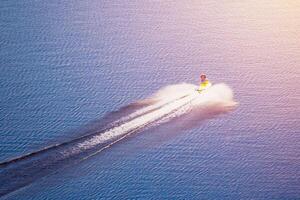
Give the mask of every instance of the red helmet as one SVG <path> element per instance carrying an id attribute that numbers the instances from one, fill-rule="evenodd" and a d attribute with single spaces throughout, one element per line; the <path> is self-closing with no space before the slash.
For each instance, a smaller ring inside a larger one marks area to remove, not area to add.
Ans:
<path id="1" fill-rule="evenodd" d="M 203 78 L 201 77 L 206 78 L 206 75 L 202 73 L 200 76 L 200 78 Z"/>

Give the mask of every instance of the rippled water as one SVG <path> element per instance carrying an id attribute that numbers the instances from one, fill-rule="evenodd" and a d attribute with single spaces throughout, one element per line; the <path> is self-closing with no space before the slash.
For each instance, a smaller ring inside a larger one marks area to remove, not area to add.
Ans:
<path id="1" fill-rule="evenodd" d="M 0 131 L 0 163 L 7 160 L 82 136 L 85 125 L 98 123 L 104 115 L 145 97 L 167 85 L 184 82 L 197 83 L 200 72 L 205 72 L 214 83 L 224 82 L 231 86 L 239 105 L 235 111 L 207 120 L 190 129 L 180 130 L 181 120 L 134 134 L 85 161 L 71 165 L 46 176 L 6 196 L 7 199 L 204 199 L 300 199 L 300 118 L 300 95 L 299 91 L 300 79 L 300 4 L 295 1 L 264 0 L 244 2 L 191 1 L 177 2 L 113 1 L 52 2 L 34 1 L 0 1 Z"/>

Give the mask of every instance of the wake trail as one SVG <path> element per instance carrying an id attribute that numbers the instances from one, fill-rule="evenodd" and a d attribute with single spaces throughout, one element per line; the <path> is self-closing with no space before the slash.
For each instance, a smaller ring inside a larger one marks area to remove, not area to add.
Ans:
<path id="1" fill-rule="evenodd" d="M 162 89 L 150 99 L 147 99 L 151 104 L 132 113 L 118 120 L 111 123 L 108 129 L 119 126 L 122 126 L 122 124 L 128 121 L 132 120 L 141 116 L 147 114 L 163 107 L 177 100 L 187 97 L 190 93 L 191 95 L 191 91 L 180 93 L 182 94 L 170 96 L 170 98 L 161 100 L 158 96 L 159 96 L 159 93 L 165 92 L 167 93 L 171 91 L 169 90 L 173 88 L 178 85 L 173 85 L 175 86 L 169 86 Z M 95 135 L 100 133 L 93 133 L 78 138 L 71 141 L 66 142 L 46 147 L 46 148 L 18 157 L 12 159 L 4 162 L 0 163 L 0 169 L 2 167 L 10 164 L 30 157 L 35 155 L 39 153 L 42 153 L 51 149 L 58 148 L 61 146 L 64 146 L 77 141 L 81 141 Z M 104 132 L 105 133 L 107 132 L 103 130 L 100 134 Z"/>
<path id="2" fill-rule="evenodd" d="M 43 177 L 56 171 L 61 168 L 71 165 L 88 158 L 98 153 L 131 134 L 138 132 L 151 126 L 157 126 L 163 123 L 171 121 L 171 120 L 187 114 L 192 111 L 197 111 L 197 108 L 213 108 L 221 104 L 220 111 L 227 107 L 234 106 L 235 102 L 232 100 L 233 96 L 230 88 L 224 84 L 218 84 L 212 87 L 208 90 L 200 94 L 195 91 L 196 86 L 189 84 L 179 84 L 166 87 L 160 90 L 153 96 L 147 100 L 150 104 L 131 113 L 111 123 L 110 128 L 84 136 L 78 138 L 71 141 L 55 145 L 12 160 L 0 163 L 0 196 L 6 195 L 33 182 L 38 178 Z"/>

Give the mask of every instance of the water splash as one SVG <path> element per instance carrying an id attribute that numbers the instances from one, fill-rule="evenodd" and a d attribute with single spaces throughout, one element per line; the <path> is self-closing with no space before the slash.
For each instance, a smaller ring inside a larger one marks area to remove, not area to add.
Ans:
<path id="1" fill-rule="evenodd" d="M 181 128 L 190 128 L 196 126 L 200 121 L 214 117 L 222 113 L 227 112 L 236 106 L 236 101 L 234 103 L 232 90 L 225 84 L 217 84 L 200 94 L 194 90 L 198 87 L 191 84 L 181 83 L 183 84 L 172 85 L 165 87 L 147 99 L 135 102 L 130 106 L 126 106 L 126 109 L 122 108 L 117 112 L 119 117 L 116 121 L 111 122 L 108 128 L 95 130 L 91 133 L 75 139 L 71 141 L 58 144 L 43 149 L 5 162 L 0 163 L 0 178 L 1 182 L 0 189 L 0 197 L 8 194 L 31 183 L 37 179 L 43 177 L 69 165 L 71 165 L 88 158 L 98 153 L 131 134 L 139 132 L 153 126 L 158 126 L 165 123 L 171 123 L 175 120 L 185 119 Z M 114 111 L 111 115 L 115 115 Z"/>

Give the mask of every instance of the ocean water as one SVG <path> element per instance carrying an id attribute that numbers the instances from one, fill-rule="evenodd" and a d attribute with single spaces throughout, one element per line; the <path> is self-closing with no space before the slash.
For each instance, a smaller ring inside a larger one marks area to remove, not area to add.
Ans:
<path id="1" fill-rule="evenodd" d="M 0 168 L 0 193 L 7 188 L 13 188 L 0 198 L 7 199 L 300 199 L 300 32 L 300 3 L 296 1 L 267 0 L 257 1 L 155 1 L 28 1 L 2 0 L 0 7 L 0 163 L 58 144 L 80 138 L 88 133 L 87 128 L 99 133 L 109 123 L 102 118 L 108 115 L 117 120 L 120 113 L 126 117 L 127 113 L 120 109 L 140 99 L 145 99 L 165 86 L 183 83 L 197 84 L 200 72 L 205 72 L 213 83 L 226 83 L 234 93 L 234 100 L 239 104 L 228 112 L 203 118 L 191 126 L 184 126 L 185 118 L 178 118 L 165 124 L 157 124 L 147 129 L 142 129 L 97 153 L 84 152 L 79 158 L 66 159 L 51 163 L 49 156 L 39 162 L 40 157 L 33 155 L 24 165 L 18 161 L 10 164 L 13 174 L 8 176 L 2 164 Z"/>

